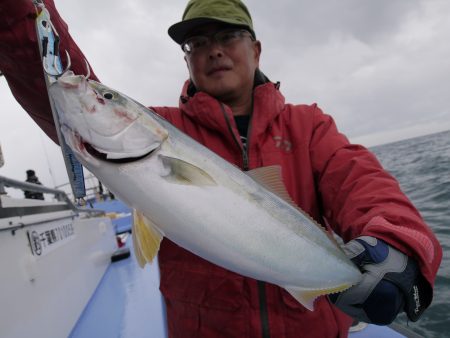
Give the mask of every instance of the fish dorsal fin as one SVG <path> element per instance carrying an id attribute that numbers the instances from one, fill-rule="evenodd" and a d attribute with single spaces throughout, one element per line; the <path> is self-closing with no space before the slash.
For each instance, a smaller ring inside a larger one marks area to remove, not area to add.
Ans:
<path id="1" fill-rule="evenodd" d="M 297 206 L 290 196 L 284 184 L 282 179 L 281 166 L 277 165 L 271 165 L 273 166 L 262 167 L 250 170 L 246 172 L 249 176 L 253 178 L 254 180 L 265 188 L 278 196 L 295 207 Z"/>
<path id="2" fill-rule="evenodd" d="M 251 171 L 245 172 L 251 177 L 258 183 L 288 203 L 295 208 L 314 223 L 317 227 L 323 231 L 329 239 L 339 247 L 339 246 L 332 234 L 325 229 L 324 227 L 311 217 L 308 213 L 303 210 L 293 201 L 288 192 L 282 179 L 282 175 L 281 166 L 277 165 L 271 165 L 273 166 L 262 167 L 250 170 Z"/>
<path id="3" fill-rule="evenodd" d="M 321 289 L 305 289 L 293 287 L 286 287 L 285 290 L 300 303 L 306 308 L 311 311 L 315 310 L 314 309 L 314 300 L 320 296 L 334 293 L 341 292 L 347 289 L 352 286 L 349 284 L 343 284 L 338 286 L 329 288 Z"/>
<path id="4" fill-rule="evenodd" d="M 217 185 L 216 181 L 207 173 L 202 169 L 183 160 L 163 155 L 159 155 L 162 161 L 164 166 L 170 169 L 170 173 L 163 177 L 170 181 L 175 183 L 187 185 L 206 186 L 210 186 Z"/>
<path id="5" fill-rule="evenodd" d="M 140 266 L 143 267 L 147 262 L 151 263 L 159 250 L 160 244 L 162 240 L 164 235 L 154 223 L 140 212 L 134 209 L 133 210 L 133 236 L 132 236 L 136 258 Z"/>

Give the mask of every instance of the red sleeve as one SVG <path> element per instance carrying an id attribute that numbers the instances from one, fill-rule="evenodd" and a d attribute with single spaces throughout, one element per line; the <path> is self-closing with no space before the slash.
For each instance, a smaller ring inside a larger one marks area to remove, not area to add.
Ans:
<path id="1" fill-rule="evenodd" d="M 178 110 L 177 108 L 161 106 L 162 107 L 150 106 L 149 109 L 153 110 L 159 115 L 165 119 L 169 121 L 174 112 Z"/>
<path id="2" fill-rule="evenodd" d="M 36 10 L 31 0 L 0 0 L 0 52 L 0 70 L 4 75 L 15 98 L 40 127 L 53 141 L 57 142 L 57 138 L 44 79 L 35 26 Z M 52 0 L 44 0 L 51 17 L 51 20 L 60 36 L 60 48 L 64 64 L 66 63 L 64 50 L 69 52 L 72 63 L 71 69 L 77 74 L 86 74 L 84 56 L 71 37 L 66 24 L 59 15 Z M 98 80 L 91 69 L 91 78 Z"/>
<path id="3" fill-rule="evenodd" d="M 439 267 L 442 257 L 442 249 L 435 236 L 410 201 L 401 190 L 397 180 L 384 170 L 373 153 L 361 146 L 349 144 L 345 136 L 339 133 L 333 120 L 330 116 L 324 114 L 317 108 L 315 112 L 314 125 L 311 147 L 311 155 L 319 192 L 321 196 L 326 220 L 337 233 L 346 241 L 350 240 L 362 235 L 372 236 L 384 240 L 404 253 L 417 259 L 424 277 L 433 285 L 435 276 Z"/>

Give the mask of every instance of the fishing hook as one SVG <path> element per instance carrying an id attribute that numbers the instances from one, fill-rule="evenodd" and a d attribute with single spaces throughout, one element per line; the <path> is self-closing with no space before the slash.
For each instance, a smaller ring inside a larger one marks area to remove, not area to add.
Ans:
<path id="1" fill-rule="evenodd" d="M 43 60 L 43 65 L 45 73 L 49 76 L 53 77 L 57 79 L 62 76 L 70 70 L 71 64 L 71 59 L 69 54 L 66 49 L 67 63 L 68 61 L 68 63 L 66 67 L 62 72 L 52 73 L 48 70 L 45 60 L 45 56 Z M 84 76 L 86 80 L 88 80 L 91 74 L 90 66 L 89 65 L 86 59 L 84 59 L 85 64 L 87 72 Z"/>
<path id="2" fill-rule="evenodd" d="M 55 78 L 56 79 L 57 79 L 63 75 L 67 72 L 68 72 L 71 66 L 71 61 L 69 53 L 68 53 L 66 49 L 67 63 L 67 65 L 65 69 L 62 71 L 53 73 L 48 70 L 46 63 L 46 56 L 43 57 L 43 65 L 44 71 L 47 75 Z M 55 58 L 56 60 L 56 57 Z"/>
<path id="3" fill-rule="evenodd" d="M 90 66 L 89 65 L 86 59 L 84 59 L 87 70 L 87 74 L 85 75 L 85 79 L 88 80 L 91 74 Z"/>

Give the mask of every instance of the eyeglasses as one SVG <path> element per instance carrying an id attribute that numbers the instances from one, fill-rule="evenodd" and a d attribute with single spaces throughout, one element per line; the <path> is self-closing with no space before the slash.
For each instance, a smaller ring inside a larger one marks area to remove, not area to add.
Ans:
<path id="1" fill-rule="evenodd" d="M 222 47 L 226 47 L 230 46 L 239 41 L 243 38 L 247 36 L 251 38 L 253 42 L 255 40 L 249 31 L 242 29 L 229 29 L 225 30 L 221 30 L 209 36 L 205 35 L 201 35 L 193 36 L 189 38 L 184 42 L 181 45 L 182 50 L 187 54 L 191 54 L 203 50 L 207 48 L 215 41 Z"/>

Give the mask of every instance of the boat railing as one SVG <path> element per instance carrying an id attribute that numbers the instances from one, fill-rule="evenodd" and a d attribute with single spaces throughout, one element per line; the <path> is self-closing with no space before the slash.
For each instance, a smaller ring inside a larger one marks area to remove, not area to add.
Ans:
<path id="1" fill-rule="evenodd" d="M 57 201 L 61 202 L 65 202 L 71 210 L 72 209 L 76 213 L 86 213 L 92 216 L 104 215 L 105 211 L 97 209 L 93 209 L 83 208 L 75 205 L 64 191 L 50 188 L 37 184 L 15 180 L 0 175 L 0 195 L 5 195 L 6 193 L 5 187 L 11 188 L 18 189 L 25 191 L 29 191 L 50 194 L 52 194 Z"/>

